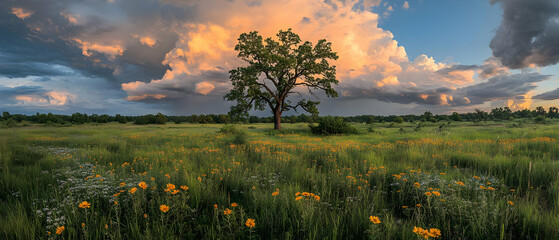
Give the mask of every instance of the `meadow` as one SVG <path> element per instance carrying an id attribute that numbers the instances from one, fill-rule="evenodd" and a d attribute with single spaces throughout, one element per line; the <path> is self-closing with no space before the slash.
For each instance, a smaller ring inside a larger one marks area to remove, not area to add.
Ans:
<path id="1" fill-rule="evenodd" d="M 355 124 L 361 133 L 352 135 L 326 136 L 312 135 L 306 124 L 283 124 L 284 131 L 271 131 L 271 124 L 236 125 L 237 132 L 220 132 L 224 124 L 172 124 L 143 126 L 113 123 L 99 125 L 91 124 L 57 127 L 36 125 L 0 129 L 0 239 L 556 239 L 559 233 L 559 121 L 552 120 L 543 125 L 530 122 L 453 122 L 441 128 L 441 123 L 423 123 L 420 129 L 416 123 L 391 124 L 387 123 Z"/>

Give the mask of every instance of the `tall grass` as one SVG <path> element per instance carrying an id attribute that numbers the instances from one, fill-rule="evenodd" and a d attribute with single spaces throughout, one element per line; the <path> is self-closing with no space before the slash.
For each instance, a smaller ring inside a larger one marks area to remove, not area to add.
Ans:
<path id="1" fill-rule="evenodd" d="M 415 227 L 440 229 L 442 239 L 554 239 L 559 233 L 559 152 L 557 123 L 542 125 L 525 124 L 511 129 L 510 124 L 489 122 L 482 125 L 456 122 L 439 129 L 439 124 L 427 123 L 417 130 L 416 124 L 406 123 L 393 127 L 388 124 L 374 124 L 374 133 L 366 130 L 372 126 L 355 124 L 362 134 L 331 136 L 313 136 L 304 124 L 285 124 L 286 130 L 279 132 L 270 131 L 268 125 L 260 124 L 225 127 L 215 124 L 202 125 L 184 124 L 157 126 L 137 126 L 130 124 L 85 125 L 60 128 L 33 126 L 0 130 L 0 239 L 207 239 L 416 239 L 423 238 L 413 232 Z M 248 218 L 256 220 L 252 229 L 246 225 Z M 91 204 L 91 208 L 80 208 L 79 204 L 85 201 Z M 371 223 L 369 216 L 379 217 L 380 223 Z M 163 204 L 170 208 L 165 212 L 160 209 Z M 140 188 L 141 181 L 147 185 L 146 189 Z"/>

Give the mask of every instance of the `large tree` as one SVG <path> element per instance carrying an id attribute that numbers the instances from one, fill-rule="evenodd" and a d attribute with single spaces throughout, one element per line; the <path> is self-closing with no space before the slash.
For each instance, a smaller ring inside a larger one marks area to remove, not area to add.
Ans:
<path id="1" fill-rule="evenodd" d="M 272 111 L 274 118 L 274 129 L 281 129 L 281 116 L 284 111 L 302 109 L 314 115 L 318 114 L 317 106 L 319 102 L 306 99 L 305 95 L 293 90 L 298 86 L 306 87 L 310 95 L 314 95 L 314 91 L 323 89 L 328 97 L 337 97 L 337 92 L 333 89 L 332 84 L 338 84 L 335 66 L 330 65 L 329 60 L 335 60 L 339 57 L 331 48 L 331 43 L 324 39 L 320 40 L 314 45 L 308 41 L 301 43 L 301 38 L 290 30 L 280 31 L 277 35 L 277 41 L 271 38 L 264 39 L 256 31 L 241 34 L 235 49 L 238 53 L 238 57 L 248 63 L 246 66 L 236 68 L 230 71 L 230 79 L 234 87 L 224 98 L 229 101 L 236 101 L 236 105 L 232 106 L 230 114 L 234 116 L 247 116 L 249 110 L 253 108 L 262 111 L 267 107 Z M 299 99 L 295 104 L 288 98 L 297 92 Z"/>

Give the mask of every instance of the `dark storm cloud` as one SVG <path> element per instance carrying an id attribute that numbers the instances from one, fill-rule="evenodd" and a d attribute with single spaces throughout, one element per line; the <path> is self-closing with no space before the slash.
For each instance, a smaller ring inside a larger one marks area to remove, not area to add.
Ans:
<path id="1" fill-rule="evenodd" d="M 537 95 L 533 97 L 534 99 L 549 100 L 554 100 L 559 99 L 559 88 L 556 89 L 548 92 L 547 92 Z"/>
<path id="2" fill-rule="evenodd" d="M 50 65 L 60 65 L 75 69 L 85 75 L 111 76 L 112 70 L 96 66 L 82 55 L 82 51 L 77 46 L 70 44 L 69 39 L 80 31 L 80 27 L 74 27 L 70 25 L 67 19 L 60 15 L 60 12 L 65 11 L 64 5 L 69 3 L 62 1 L 43 1 L 35 2 L 19 1 L 17 2 L 10 2 L 0 5 L 0 48 L 0 62 L 5 63 L 0 69 L 0 75 L 11 77 L 42 76 L 41 74 L 53 75 L 64 74 L 54 68 L 49 72 L 46 68 Z M 31 16 L 23 20 L 19 19 L 12 12 L 12 7 L 21 7 L 33 12 Z"/>
<path id="3" fill-rule="evenodd" d="M 481 68 L 477 65 L 452 65 L 452 66 L 436 71 L 437 74 L 446 75 L 447 75 L 451 72 L 456 71 L 475 70 Z"/>
<path id="4" fill-rule="evenodd" d="M 422 89 L 414 87 L 394 89 L 375 87 L 367 89 L 344 86 L 346 92 L 347 98 L 361 98 L 365 97 L 381 101 L 404 104 L 409 104 L 413 103 L 431 105 L 469 106 L 482 104 L 489 101 L 504 99 L 516 99 L 523 98 L 524 95 L 536 88 L 535 83 L 541 82 L 548 79 L 549 75 L 541 75 L 537 73 L 525 73 L 523 74 L 505 75 L 493 77 L 484 82 L 462 88 L 452 89 L 444 87 L 435 89 Z"/>
<path id="5" fill-rule="evenodd" d="M 69 74 L 73 72 L 73 70 L 69 68 L 62 65 L 32 62 L 20 63 L 14 63 L 5 61 L 0 58 L 0 75 L 12 78 L 16 77 L 37 76 L 52 76 L 65 75 Z"/>
<path id="6" fill-rule="evenodd" d="M 456 96 L 467 97 L 473 105 L 485 103 L 487 101 L 500 99 L 513 98 L 521 96 L 536 88 L 535 83 L 541 82 L 548 79 L 550 75 L 541 75 L 537 73 L 527 73 L 523 74 L 517 74 L 501 76 L 498 76 L 491 78 L 487 81 L 475 85 L 457 89 L 455 92 Z"/>
<path id="7" fill-rule="evenodd" d="M 71 72 L 61 72 L 57 69 L 49 70 L 48 65 L 55 65 L 66 66 L 86 76 L 96 76 L 115 81 L 115 88 L 119 88 L 121 82 L 136 81 L 145 81 L 161 78 L 169 67 L 162 64 L 166 53 L 173 49 L 178 38 L 172 30 L 166 28 L 165 24 L 171 25 L 177 19 L 184 20 L 186 11 L 173 6 L 161 5 L 156 1 L 116 1 L 112 3 L 105 1 L 95 1 L 83 2 L 50 0 L 40 1 L 22 0 L 24 1 L 8 1 L 0 4 L 0 63 L 0 75 L 11 77 L 19 77 L 67 74 Z M 102 53 L 90 51 L 90 56 L 84 56 L 79 44 L 73 39 L 95 38 L 99 36 L 103 36 L 120 40 L 124 50 L 122 54 L 113 58 Z M 157 44 L 150 46 L 142 45 L 137 38 L 131 36 L 136 32 L 147 32 L 157 37 Z M 12 13 L 13 8 L 21 8 L 33 14 L 22 20 Z M 73 24 L 68 17 L 69 12 L 76 12 L 80 14 L 79 24 Z M 125 22 L 135 22 L 131 25 Z"/>
<path id="8" fill-rule="evenodd" d="M 452 65 L 452 66 L 436 71 L 435 73 L 443 77 L 450 77 L 451 72 L 462 71 L 476 70 L 480 69 L 480 66 L 476 65 Z"/>
<path id="9" fill-rule="evenodd" d="M 495 76 L 501 75 L 505 75 L 509 73 L 509 69 L 503 66 L 499 59 L 491 57 L 485 60 L 484 60 L 483 64 L 477 65 L 460 65 L 460 64 L 449 66 L 451 67 L 444 68 L 435 72 L 437 74 L 443 77 L 449 77 L 450 73 L 458 71 L 470 71 L 468 70 L 478 71 L 478 76 L 482 78 L 482 79 L 486 79 Z"/>
<path id="10" fill-rule="evenodd" d="M 223 95 L 226 94 L 231 87 L 229 80 L 229 73 L 225 71 L 219 71 L 211 70 L 202 72 L 198 75 L 190 75 L 184 74 L 177 76 L 172 80 L 166 81 L 160 81 L 151 85 L 142 85 L 131 90 L 127 90 L 129 96 L 126 100 L 136 102 L 155 103 L 157 102 L 182 105 L 185 99 L 198 99 L 202 96 L 205 96 L 209 103 L 216 104 L 223 101 Z M 199 92 L 197 85 L 197 84 L 201 83 L 211 84 L 212 88 L 211 92 L 203 94 Z M 217 99 L 219 101 L 213 101 Z"/>
<path id="11" fill-rule="evenodd" d="M 19 95 L 39 94 L 47 92 L 46 91 L 43 87 L 37 86 L 26 86 L 8 87 L 0 85 L 0 98 L 10 98 Z"/>
<path id="12" fill-rule="evenodd" d="M 491 0 L 491 4 L 500 3 L 503 10 L 502 22 L 489 45 L 493 52 L 493 56 L 497 58 L 506 66 L 513 69 L 523 68 L 533 64 L 540 66 L 545 66 L 555 64 L 559 61 L 559 1 L 555 0 Z"/>

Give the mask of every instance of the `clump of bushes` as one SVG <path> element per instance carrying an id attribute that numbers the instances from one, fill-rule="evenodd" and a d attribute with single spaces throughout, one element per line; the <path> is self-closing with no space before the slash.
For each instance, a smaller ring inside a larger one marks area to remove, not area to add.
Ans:
<path id="1" fill-rule="evenodd" d="M 217 132 L 220 133 L 228 135 L 232 135 L 237 133 L 243 130 L 238 129 L 235 125 L 225 125 Z"/>
<path id="2" fill-rule="evenodd" d="M 246 144 L 248 135 L 246 131 L 237 128 L 236 126 L 232 125 L 224 125 L 218 132 L 226 135 L 230 135 L 233 136 L 232 143 L 237 144 Z"/>
<path id="3" fill-rule="evenodd" d="M 546 121 L 545 117 L 540 115 L 541 116 L 537 116 L 534 120 L 534 122 L 540 124 L 544 124 Z"/>
<path id="4" fill-rule="evenodd" d="M 143 116 L 138 117 L 135 121 L 134 123 L 138 125 L 155 124 L 165 124 L 167 120 L 167 118 L 164 114 L 160 113 L 159 113 L 156 115 L 150 114 Z"/>
<path id="5" fill-rule="evenodd" d="M 318 119 L 318 126 L 310 125 L 309 126 L 313 134 L 322 135 L 348 134 L 354 134 L 358 133 L 357 129 L 345 122 L 343 118 L 339 117 L 332 117 L 329 116 Z"/>

